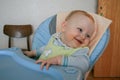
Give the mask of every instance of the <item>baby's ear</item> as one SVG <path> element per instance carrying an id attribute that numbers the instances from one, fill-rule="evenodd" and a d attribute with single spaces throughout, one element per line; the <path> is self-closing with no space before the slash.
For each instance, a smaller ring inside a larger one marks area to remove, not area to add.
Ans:
<path id="1" fill-rule="evenodd" d="M 61 28 L 62 32 L 64 32 L 66 27 L 67 21 L 63 21 L 61 24 Z"/>

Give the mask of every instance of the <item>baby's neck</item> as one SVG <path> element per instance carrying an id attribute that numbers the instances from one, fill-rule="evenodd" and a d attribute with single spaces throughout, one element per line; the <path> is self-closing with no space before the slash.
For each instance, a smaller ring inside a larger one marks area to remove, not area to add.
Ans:
<path id="1" fill-rule="evenodd" d="M 64 36 L 62 32 L 60 35 L 60 39 L 65 45 L 66 43 L 66 39 L 65 41 Z"/>

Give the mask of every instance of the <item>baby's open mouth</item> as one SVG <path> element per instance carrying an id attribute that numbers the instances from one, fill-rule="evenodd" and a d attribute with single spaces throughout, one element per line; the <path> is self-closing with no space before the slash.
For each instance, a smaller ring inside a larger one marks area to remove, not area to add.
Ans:
<path id="1" fill-rule="evenodd" d="M 76 41 L 81 44 L 84 43 L 82 41 L 75 38 Z"/>

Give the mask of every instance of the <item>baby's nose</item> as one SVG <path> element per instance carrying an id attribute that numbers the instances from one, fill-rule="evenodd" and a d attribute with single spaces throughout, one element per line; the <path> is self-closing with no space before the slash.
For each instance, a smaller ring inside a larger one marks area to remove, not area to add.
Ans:
<path id="1" fill-rule="evenodd" d="M 81 34 L 81 39 L 85 39 L 85 34 Z"/>

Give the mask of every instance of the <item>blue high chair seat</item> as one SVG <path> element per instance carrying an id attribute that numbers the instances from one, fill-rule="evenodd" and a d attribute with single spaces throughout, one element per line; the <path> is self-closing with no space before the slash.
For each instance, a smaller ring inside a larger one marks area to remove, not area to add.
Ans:
<path id="1" fill-rule="evenodd" d="M 49 68 L 49 70 L 47 70 L 46 71 L 45 66 L 43 70 L 40 70 L 40 64 L 35 64 L 35 60 L 27 57 L 28 56 L 23 55 L 23 53 L 20 48 L 12 47 L 14 48 L 1 49 L 0 52 L 0 80 L 79 80 L 81 76 L 84 80 L 84 76 L 78 68 L 72 67 L 54 66 L 54 65 Z M 32 44 L 32 48 L 33 50 L 43 46 L 47 44 L 49 39 L 52 34 L 56 32 L 56 28 L 57 22 L 56 24 L 57 19 L 57 15 L 55 15 L 50 17 L 40 24 L 34 34 Z M 107 45 L 108 41 L 109 41 L 110 33 L 109 29 L 107 29 L 98 43 L 90 56 L 90 66 L 89 71 L 91 70 L 96 62 L 102 54 L 104 50 Z"/>

